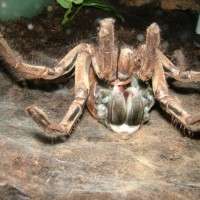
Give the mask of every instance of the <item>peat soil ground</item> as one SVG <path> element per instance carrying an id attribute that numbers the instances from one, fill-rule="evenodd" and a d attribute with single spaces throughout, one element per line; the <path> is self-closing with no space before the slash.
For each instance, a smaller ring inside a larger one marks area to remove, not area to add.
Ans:
<path id="1" fill-rule="evenodd" d="M 158 103 L 152 109 L 150 121 L 146 124 L 136 133 L 125 139 L 122 135 L 112 132 L 92 118 L 86 108 L 70 137 L 51 140 L 42 135 L 42 130 L 37 127 L 28 116 L 25 107 L 34 104 L 45 110 L 52 119 L 57 122 L 61 120 L 73 99 L 73 78 L 66 80 L 66 77 L 53 81 L 26 81 L 23 76 L 11 69 L 2 59 L 0 63 L 0 155 L 0 199 L 80 199 L 192 199 L 200 199 L 200 138 L 198 134 L 192 136 L 171 121 L 171 117 L 164 112 Z M 195 35 L 195 28 L 197 20 L 197 15 L 189 11 L 165 11 L 152 4 L 138 8 L 129 8 L 116 4 L 112 4 L 120 14 L 127 20 L 123 23 L 113 13 L 91 8 L 83 8 L 73 21 L 68 25 L 64 27 L 60 25 L 64 12 L 58 5 L 52 4 L 51 9 L 44 9 L 42 14 L 32 19 L 21 19 L 13 22 L 0 22 L 1 32 L 12 47 L 21 53 L 28 62 L 35 64 L 42 64 L 53 66 L 74 46 L 84 41 L 94 43 L 97 37 L 98 20 L 109 16 L 116 18 L 116 40 L 118 44 L 136 47 L 145 40 L 145 30 L 153 22 L 160 24 L 162 41 L 160 47 L 170 59 L 183 69 L 195 70 L 200 71 L 200 36 Z M 193 114 L 200 112 L 200 83 L 182 84 L 175 81 L 169 80 L 170 95 L 174 98 L 188 111 Z"/>

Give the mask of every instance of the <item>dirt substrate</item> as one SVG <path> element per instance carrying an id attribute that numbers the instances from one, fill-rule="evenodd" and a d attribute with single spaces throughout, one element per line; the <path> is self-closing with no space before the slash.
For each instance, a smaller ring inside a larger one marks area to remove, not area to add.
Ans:
<path id="1" fill-rule="evenodd" d="M 54 82 L 41 82 L 37 80 L 32 83 L 26 82 L 22 76 L 10 70 L 9 66 L 1 61 L 0 82 L 0 163 L 0 199 L 13 199 L 17 200 L 38 199 L 92 199 L 179 199 L 200 199 L 200 143 L 198 133 L 192 138 L 178 126 L 174 126 L 170 118 L 160 107 L 157 102 L 152 110 L 150 121 L 128 139 L 107 129 L 90 116 L 89 112 L 85 109 L 82 117 L 70 137 L 52 141 L 43 136 L 41 131 L 27 115 L 25 108 L 31 104 L 35 104 L 44 109 L 53 120 L 59 122 L 68 108 L 73 98 L 73 78 L 69 80 L 61 79 Z M 1 22 L 1 31 L 10 44 L 32 63 L 55 64 L 60 58 L 66 54 L 71 47 L 82 41 L 94 42 L 97 35 L 98 19 L 106 17 L 115 17 L 114 13 L 107 13 L 103 11 L 92 9 L 83 9 L 72 23 L 64 28 L 59 25 L 63 15 L 64 11 L 57 6 L 53 5 L 53 11 L 49 12 L 45 10 L 41 15 L 30 20 L 24 19 L 14 22 Z M 115 4 L 116 9 L 125 17 L 127 22 L 123 23 L 116 19 L 116 34 L 118 43 L 124 43 L 136 47 L 144 37 L 146 27 L 156 21 L 161 27 L 162 41 L 161 48 L 169 58 L 175 61 L 175 56 L 171 57 L 177 49 L 186 55 L 186 62 L 181 58 L 181 67 L 200 71 L 200 39 L 195 33 L 195 27 L 198 16 L 188 11 L 164 11 L 153 5 L 131 9 Z M 186 110 L 192 113 L 200 112 L 200 84 L 182 84 L 170 81 L 170 94 L 179 101 Z"/>

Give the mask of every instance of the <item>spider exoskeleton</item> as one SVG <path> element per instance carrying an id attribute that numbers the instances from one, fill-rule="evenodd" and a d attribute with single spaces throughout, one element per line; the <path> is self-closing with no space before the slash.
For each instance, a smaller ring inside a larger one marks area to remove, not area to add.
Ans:
<path id="1" fill-rule="evenodd" d="M 123 132 L 132 133 L 138 130 L 142 124 L 149 120 L 149 112 L 154 103 L 154 98 L 160 103 L 166 112 L 170 114 L 181 124 L 190 131 L 200 131 L 200 114 L 195 115 L 191 115 L 180 106 L 174 99 L 169 96 L 167 83 L 165 75 L 184 83 L 200 81 L 200 72 L 190 71 L 182 71 L 177 67 L 159 50 L 160 40 L 160 27 L 155 23 L 151 24 L 147 29 L 146 34 L 146 43 L 139 46 L 137 49 L 127 46 L 118 47 L 115 42 L 114 31 L 114 19 L 107 18 L 100 21 L 100 26 L 98 36 L 98 46 L 85 43 L 81 43 L 70 51 L 55 67 L 37 66 L 26 63 L 19 54 L 11 49 L 3 37 L 0 34 L 0 51 L 5 60 L 18 71 L 25 74 L 27 78 L 36 79 L 54 79 L 66 74 L 70 74 L 75 68 L 75 97 L 66 114 L 60 123 L 55 123 L 51 121 L 41 109 L 34 105 L 27 108 L 28 113 L 32 118 L 44 131 L 50 137 L 58 137 L 70 134 L 73 126 L 82 113 L 86 103 L 91 114 L 97 119 L 111 129 L 117 132 Z"/>

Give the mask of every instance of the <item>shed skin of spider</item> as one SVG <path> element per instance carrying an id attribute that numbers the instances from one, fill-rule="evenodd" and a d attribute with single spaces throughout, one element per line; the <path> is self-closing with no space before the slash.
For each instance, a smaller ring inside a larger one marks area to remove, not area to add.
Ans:
<path id="1" fill-rule="evenodd" d="M 28 113 L 37 124 L 42 128 L 48 137 L 57 137 L 70 134 L 75 123 L 82 113 L 85 106 L 86 105 L 93 116 L 109 128 L 117 132 L 123 132 L 132 133 L 138 130 L 142 124 L 149 120 L 149 112 L 154 103 L 154 98 L 160 103 L 165 111 L 174 117 L 177 122 L 178 122 L 190 131 L 200 131 L 200 114 L 191 115 L 169 95 L 166 78 L 166 74 L 172 78 L 183 83 L 194 82 L 200 82 L 200 72 L 190 71 L 181 71 L 159 50 L 160 40 L 160 27 L 155 23 L 151 24 L 147 29 L 146 38 L 146 42 L 135 49 L 128 46 L 117 47 L 115 42 L 114 31 L 114 18 L 107 18 L 100 21 L 100 25 L 98 37 L 98 45 L 82 43 L 75 47 L 55 66 L 51 68 L 44 66 L 31 65 L 25 62 L 18 52 L 13 51 L 0 33 L 0 52 L 3 58 L 13 67 L 18 71 L 22 73 L 29 79 L 37 79 L 39 78 L 49 80 L 54 79 L 66 74 L 71 74 L 75 68 L 75 97 L 66 114 L 60 123 L 53 123 L 41 109 L 34 105 L 27 107 Z"/>

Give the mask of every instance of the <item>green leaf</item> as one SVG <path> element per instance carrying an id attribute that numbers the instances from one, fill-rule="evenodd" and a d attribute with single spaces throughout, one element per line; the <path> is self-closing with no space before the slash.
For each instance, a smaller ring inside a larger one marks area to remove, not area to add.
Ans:
<path id="1" fill-rule="evenodd" d="M 67 9 L 72 7 L 72 3 L 71 0 L 57 0 L 57 1 L 62 7 Z"/>
<path id="2" fill-rule="evenodd" d="M 82 4 L 84 0 L 73 0 L 73 3 L 78 4 Z"/>
<path id="3" fill-rule="evenodd" d="M 114 10 L 112 6 L 108 5 L 108 4 L 93 0 L 86 0 L 83 2 L 83 6 L 93 7 L 101 9 L 107 11 L 113 11 Z"/>
<path id="4" fill-rule="evenodd" d="M 125 21 L 124 17 L 117 12 L 113 7 L 105 3 L 99 1 L 93 0 L 84 0 L 83 2 L 83 6 L 92 7 L 93 7 L 107 11 L 111 11 L 114 12 L 117 17 L 120 18 L 121 21 L 124 22 L 125 22 Z"/>
<path id="5" fill-rule="evenodd" d="M 113 7 L 108 4 L 102 2 L 97 0 L 57 0 L 57 1 L 63 8 L 67 9 L 67 10 L 62 21 L 62 25 L 66 24 L 73 20 L 78 12 L 80 11 L 82 7 L 92 7 L 100 9 L 107 11 L 109 11 L 114 12 L 117 17 L 123 22 L 125 21 L 124 17 L 117 12 Z M 75 12 L 72 10 L 73 6 L 73 4 L 75 4 L 79 6 L 74 6 L 77 8 Z"/>

